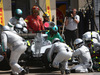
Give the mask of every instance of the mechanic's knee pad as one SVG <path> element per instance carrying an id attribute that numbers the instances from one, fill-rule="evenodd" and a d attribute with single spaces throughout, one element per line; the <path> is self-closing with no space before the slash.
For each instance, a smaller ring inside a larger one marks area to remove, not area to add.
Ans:
<path id="1" fill-rule="evenodd" d="M 12 66 L 17 63 L 15 62 L 10 62 L 10 66 Z"/>

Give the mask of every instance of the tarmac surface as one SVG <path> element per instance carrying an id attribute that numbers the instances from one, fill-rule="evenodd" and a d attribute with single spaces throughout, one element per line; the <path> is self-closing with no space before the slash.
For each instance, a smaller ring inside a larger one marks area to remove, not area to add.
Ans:
<path id="1" fill-rule="evenodd" d="M 29 73 L 24 75 L 61 75 L 60 71 L 58 70 L 52 71 L 48 71 L 45 69 L 41 67 L 33 67 L 35 68 L 31 67 L 30 69 L 29 67 Z M 100 75 L 100 72 L 93 72 L 89 73 L 71 73 L 67 75 Z M 7 70 L 9 71 L 0 71 L 0 75 L 10 75 L 11 71 L 12 70 Z"/>

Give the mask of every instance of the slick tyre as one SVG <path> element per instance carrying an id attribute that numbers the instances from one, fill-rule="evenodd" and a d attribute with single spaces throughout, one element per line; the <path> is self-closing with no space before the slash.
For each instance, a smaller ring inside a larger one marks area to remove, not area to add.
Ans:
<path id="1" fill-rule="evenodd" d="M 50 69 L 51 68 L 50 63 L 47 58 L 47 55 L 50 49 L 49 47 L 48 50 L 47 48 L 42 58 L 43 63 L 46 69 Z"/>
<path id="2" fill-rule="evenodd" d="M 11 68 L 9 65 L 10 52 L 10 50 L 7 50 L 6 55 L 7 53 L 7 57 L 4 58 L 3 61 L 0 62 L 0 70 L 10 70 Z"/>

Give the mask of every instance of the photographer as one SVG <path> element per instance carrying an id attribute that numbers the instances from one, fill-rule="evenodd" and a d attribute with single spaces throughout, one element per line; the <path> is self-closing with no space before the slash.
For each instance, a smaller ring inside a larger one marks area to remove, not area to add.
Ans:
<path id="1" fill-rule="evenodd" d="M 64 21 L 65 27 L 65 33 L 64 31 L 65 39 L 66 43 L 72 48 L 73 48 L 71 44 L 72 43 L 73 45 L 73 41 L 77 38 L 77 26 L 80 20 L 80 17 L 76 14 L 77 10 L 74 8 L 72 11 L 71 13 L 71 11 L 66 13 L 65 22 Z"/>

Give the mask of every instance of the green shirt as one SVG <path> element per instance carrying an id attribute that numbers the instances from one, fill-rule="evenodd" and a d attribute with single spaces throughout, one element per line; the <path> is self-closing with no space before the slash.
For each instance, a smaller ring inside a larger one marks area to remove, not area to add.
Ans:
<path id="1" fill-rule="evenodd" d="M 50 40 L 52 42 L 55 38 L 59 38 L 61 42 L 65 42 L 64 41 L 60 35 L 58 31 L 56 35 L 55 33 L 55 35 L 51 37 L 50 32 L 46 32 L 47 35 L 48 33 L 48 40 Z"/>

